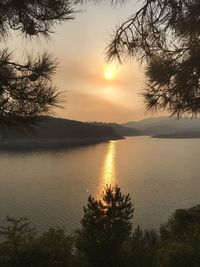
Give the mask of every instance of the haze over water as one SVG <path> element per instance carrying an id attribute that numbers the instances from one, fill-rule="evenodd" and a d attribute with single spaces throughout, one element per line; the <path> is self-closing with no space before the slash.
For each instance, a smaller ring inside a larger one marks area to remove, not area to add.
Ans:
<path id="1" fill-rule="evenodd" d="M 147 137 L 132 137 L 124 140 L 112 141 L 96 145 L 70 149 L 60 152 L 9 153 L 4 152 L 0 154 L 1 181 L 0 194 L 0 218 L 2 223 L 6 215 L 16 217 L 23 216 L 29 218 L 33 224 L 40 230 L 45 230 L 48 226 L 57 225 L 65 225 L 69 231 L 79 226 L 79 222 L 82 216 L 82 207 L 86 204 L 88 195 L 100 196 L 102 190 L 106 184 L 119 185 L 124 193 L 130 193 L 133 200 L 135 211 L 133 221 L 135 228 L 138 224 L 145 228 L 158 228 L 159 224 L 166 221 L 170 214 L 177 208 L 184 208 L 199 204 L 200 179 L 199 175 L 200 171 L 199 159 L 200 155 L 200 139 L 155 139 Z"/>

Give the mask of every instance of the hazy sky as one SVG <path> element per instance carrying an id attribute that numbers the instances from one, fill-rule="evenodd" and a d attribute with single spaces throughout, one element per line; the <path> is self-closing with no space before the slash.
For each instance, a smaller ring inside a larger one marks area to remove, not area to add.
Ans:
<path id="1" fill-rule="evenodd" d="M 137 0 L 129 0 L 127 4 L 123 6 L 112 7 L 108 4 L 103 3 L 98 5 L 91 4 L 87 4 L 81 7 L 82 11 L 76 14 L 75 20 L 59 25 L 55 28 L 55 34 L 52 35 L 50 41 L 43 40 L 31 41 L 23 40 L 13 37 L 10 41 L 10 47 L 14 50 L 15 54 L 21 55 L 22 51 L 32 51 L 32 54 L 47 50 L 59 61 L 57 72 L 54 80 L 60 91 L 64 91 L 63 99 L 64 101 L 62 110 L 56 110 L 56 116 L 85 121 L 109 121 L 122 122 L 139 119 L 146 117 L 143 99 L 138 95 L 143 85 L 143 80 L 142 67 L 135 62 L 128 62 L 122 66 L 116 63 L 111 66 L 115 73 L 113 79 L 109 80 L 105 79 L 104 75 L 105 69 L 109 69 L 109 65 L 105 60 L 105 48 L 111 38 L 114 27 L 125 20 L 137 10 L 138 4 Z"/>

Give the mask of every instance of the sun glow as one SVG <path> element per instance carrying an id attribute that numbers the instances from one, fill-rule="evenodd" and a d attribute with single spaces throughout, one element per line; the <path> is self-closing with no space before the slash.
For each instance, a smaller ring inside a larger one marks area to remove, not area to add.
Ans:
<path id="1" fill-rule="evenodd" d="M 106 72 L 105 70 L 104 77 L 109 80 L 112 79 L 113 79 L 113 74 L 112 70 L 107 70 Z"/>
<path id="2" fill-rule="evenodd" d="M 111 66 L 107 67 L 104 71 L 104 78 L 107 80 L 113 80 L 115 77 L 115 73 L 116 75 L 115 69 L 112 67 Z"/>

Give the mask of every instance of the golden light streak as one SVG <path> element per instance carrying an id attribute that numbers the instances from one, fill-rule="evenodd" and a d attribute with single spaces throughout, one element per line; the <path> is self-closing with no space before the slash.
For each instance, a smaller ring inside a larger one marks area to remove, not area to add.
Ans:
<path id="1" fill-rule="evenodd" d="M 106 185 L 110 185 L 112 186 L 116 185 L 116 180 L 115 165 L 115 161 L 116 145 L 116 141 L 110 141 L 108 147 L 103 166 L 102 171 L 100 178 L 100 183 L 99 183 L 97 196 L 100 197 Z"/>

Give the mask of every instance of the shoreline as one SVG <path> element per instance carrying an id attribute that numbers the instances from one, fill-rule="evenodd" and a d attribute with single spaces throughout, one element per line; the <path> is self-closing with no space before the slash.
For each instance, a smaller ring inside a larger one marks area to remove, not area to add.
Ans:
<path id="1" fill-rule="evenodd" d="M 40 151 L 59 150 L 63 150 L 69 148 L 86 146 L 93 145 L 97 144 L 114 140 L 121 140 L 126 138 L 121 136 L 117 137 L 111 136 L 112 137 L 92 138 L 67 138 L 60 141 L 60 140 L 30 140 L 4 141 L 0 143 L 0 152 L 3 151 L 7 152 L 8 151 L 12 152 L 35 151 Z"/>

